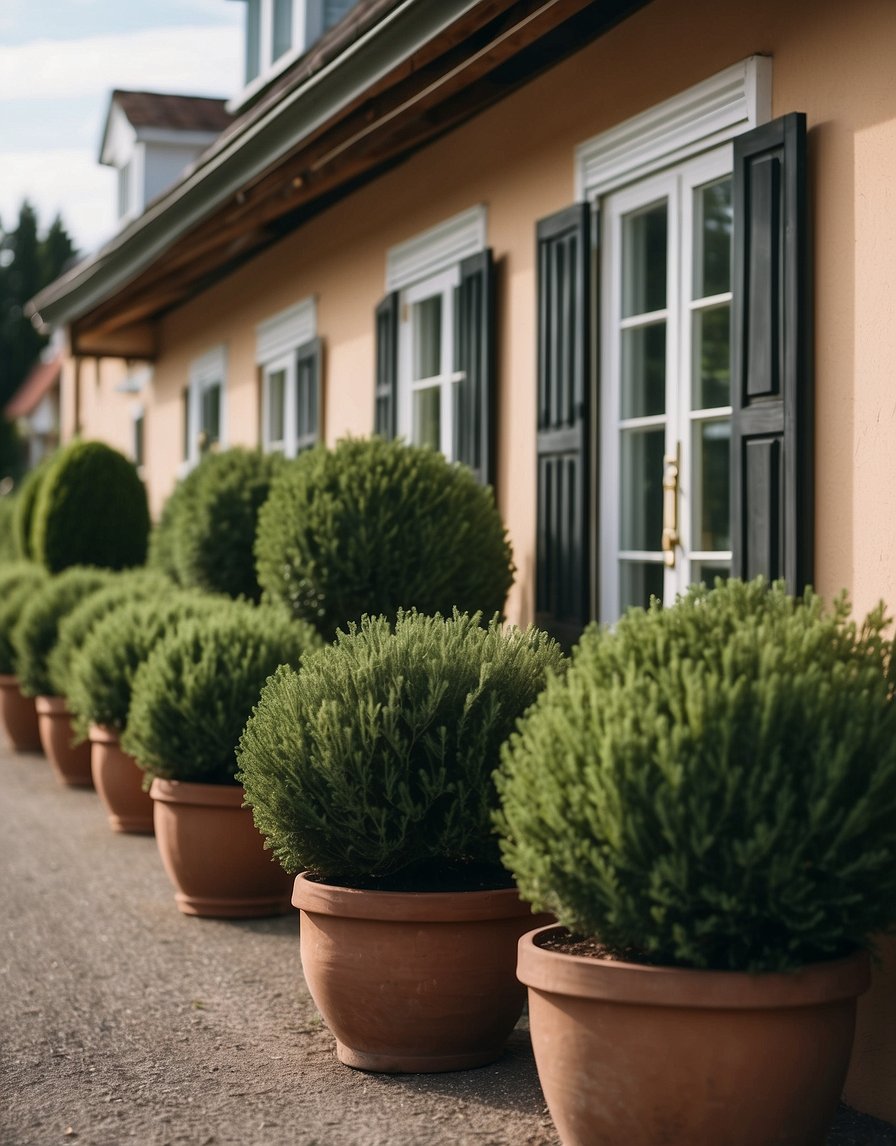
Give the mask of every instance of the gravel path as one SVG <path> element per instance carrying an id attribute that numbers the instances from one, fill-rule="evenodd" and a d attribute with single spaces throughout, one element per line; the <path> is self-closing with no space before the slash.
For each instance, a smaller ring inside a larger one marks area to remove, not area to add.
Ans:
<path id="1" fill-rule="evenodd" d="M 44 758 L 0 753 L 0 936 L 0 1146 L 49 1146 L 70 1142 L 92 1146 L 123 1146 L 130 1141 L 165 1146 L 558 1146 L 541 1094 L 524 1023 L 515 1030 L 504 1058 L 489 1068 L 447 1075 L 383 1076 L 358 1073 L 337 1063 L 331 1037 L 317 1015 L 300 974 L 296 916 L 245 922 L 202 920 L 180 915 L 151 838 L 112 834 L 94 792 L 61 787 Z M 896 1132 L 844 1109 L 827 1146 L 896 1146 Z"/>

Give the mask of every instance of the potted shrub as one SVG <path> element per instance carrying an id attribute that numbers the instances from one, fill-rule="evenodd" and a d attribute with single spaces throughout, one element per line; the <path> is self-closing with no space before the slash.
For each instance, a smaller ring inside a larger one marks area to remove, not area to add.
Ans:
<path id="1" fill-rule="evenodd" d="M 41 745 L 61 781 L 72 786 L 92 786 L 89 744 L 74 746 L 71 720 L 65 697 L 55 693 L 49 674 L 48 658 L 58 638 L 59 626 L 63 618 L 85 598 L 107 584 L 110 574 L 98 569 L 73 567 L 58 575 L 48 577 L 26 603 L 12 633 L 15 667 L 22 691 L 35 699 Z"/>
<path id="2" fill-rule="evenodd" d="M 113 685 L 121 695 L 129 690 L 128 664 L 119 647 L 127 628 L 109 629 L 102 624 L 105 619 L 137 603 L 154 602 L 140 617 L 141 632 L 137 638 L 148 654 L 153 636 L 158 634 L 160 622 L 175 610 L 177 597 L 172 598 L 170 581 L 160 574 L 140 569 L 110 575 L 110 583 L 81 602 L 60 622 L 58 639 L 48 659 L 49 678 L 54 691 L 66 697 L 76 743 L 89 739 L 91 777 L 114 831 L 152 833 L 152 803 L 142 784 L 142 772 L 120 746 L 118 737 L 126 719 L 126 707 L 119 724 L 82 718 L 75 692 L 83 693 L 84 671 L 76 668 L 88 651 L 107 666 L 113 662 L 117 677 Z M 101 643 L 91 641 L 96 629 L 102 629 Z"/>
<path id="3" fill-rule="evenodd" d="M 38 486 L 31 527 L 31 546 L 34 558 L 54 573 L 77 564 L 118 569 L 142 565 L 146 558 L 148 533 L 150 523 L 145 489 L 132 462 L 117 451 L 99 441 L 75 441 L 55 454 Z"/>
<path id="4" fill-rule="evenodd" d="M 265 852 L 250 811 L 243 807 L 243 790 L 235 778 L 237 741 L 266 680 L 281 663 L 297 661 L 304 650 L 318 642 L 311 627 L 291 620 L 282 610 L 226 600 L 200 618 L 185 620 L 163 636 L 134 674 L 132 699 L 122 744 L 151 778 L 155 833 L 164 866 L 175 887 L 177 906 L 188 915 L 247 917 L 281 913 L 290 909 L 289 879 Z"/>
<path id="5" fill-rule="evenodd" d="M 272 483 L 270 496 L 259 514 L 256 554 L 259 580 L 267 599 L 284 603 L 296 615 L 315 625 L 326 639 L 331 639 L 337 628 L 366 614 L 394 618 L 399 608 L 415 608 L 421 612 L 481 611 L 486 617 L 502 611 L 513 577 L 511 550 L 490 488 L 479 485 L 470 469 L 449 463 L 434 450 L 376 439 L 343 439 L 333 450 L 320 445 L 291 461 Z"/>
<path id="6" fill-rule="evenodd" d="M 196 468 L 183 479 L 167 502 L 162 518 L 151 538 L 151 563 L 158 568 L 170 570 L 178 582 L 184 586 L 257 601 L 261 593 L 256 574 L 253 550 L 259 510 L 268 496 L 272 480 L 283 464 L 282 456 L 241 448 L 233 448 L 218 452 L 207 453 Z"/>
<path id="7" fill-rule="evenodd" d="M 293 902 L 301 910 L 301 955 L 305 977 L 315 1003 L 335 1036 L 339 1060 L 359 1069 L 392 1072 L 445 1071 L 481 1065 L 498 1058 L 523 1006 L 524 993 L 514 976 L 516 942 L 534 921 L 502 868 L 490 819 L 496 801 L 492 775 L 501 742 L 563 659 L 557 644 L 537 631 L 502 630 L 497 621 L 482 628 L 479 615 L 428 616 L 400 612 L 393 628 L 385 617 L 369 618 L 338 633 L 334 644 L 304 658 L 300 670 L 282 666 L 267 684 L 239 744 L 239 774 L 258 827 L 287 871 L 297 872 Z"/>
<path id="8" fill-rule="evenodd" d="M 11 634 L 26 603 L 45 579 L 47 575 L 42 568 L 31 562 L 12 562 L 0 571 L 0 717 L 12 749 L 17 752 L 37 752 L 41 748 L 34 698 L 22 693 L 17 676 Z"/>
<path id="9" fill-rule="evenodd" d="M 828 612 L 811 590 L 799 601 L 760 581 L 693 588 L 671 608 L 631 611 L 612 632 L 592 628 L 583 636 L 565 680 L 551 682 L 506 746 L 497 780 L 503 806 L 498 818 L 504 861 L 531 902 L 555 914 L 560 925 L 530 934 L 520 942 L 519 976 L 528 985 L 533 1046 L 548 1105 L 564 1143 L 622 1144 L 724 1142 L 728 1146 L 821 1142 L 836 1109 L 849 1059 L 857 996 L 867 988 L 869 937 L 896 920 L 896 707 L 893 703 L 893 663 L 881 608 L 857 627 L 843 597 Z"/>

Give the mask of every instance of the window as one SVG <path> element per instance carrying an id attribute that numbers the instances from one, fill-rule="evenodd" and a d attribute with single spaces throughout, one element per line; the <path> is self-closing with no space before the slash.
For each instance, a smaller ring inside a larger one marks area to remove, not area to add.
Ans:
<path id="1" fill-rule="evenodd" d="M 536 622 L 571 644 L 591 616 L 612 623 L 629 606 L 672 600 L 692 582 L 728 575 L 782 577 L 798 592 L 811 578 L 811 309 L 807 259 L 805 117 L 794 114 L 766 124 L 770 111 L 770 61 L 754 57 L 581 146 L 577 151 L 577 186 L 584 201 L 537 224 L 538 344 Z"/>
<path id="2" fill-rule="evenodd" d="M 189 385 L 183 392 L 183 469 L 187 470 L 193 467 L 205 453 L 225 443 L 225 407 L 226 353 L 223 346 L 211 350 L 191 364 Z"/>
<path id="3" fill-rule="evenodd" d="M 142 405 L 134 407 L 132 414 L 132 451 L 134 463 L 138 471 L 141 472 L 145 462 L 145 413 Z"/>
<path id="4" fill-rule="evenodd" d="M 128 215 L 131 209 L 132 195 L 132 169 L 133 161 L 129 161 L 119 168 L 117 173 L 118 181 L 117 196 L 118 216 L 120 220 Z"/>
<path id="5" fill-rule="evenodd" d="M 313 299 L 308 299 L 259 325 L 256 334 L 256 356 L 262 376 L 261 413 L 261 431 L 262 445 L 265 450 L 280 452 L 289 458 L 317 443 L 321 435 L 321 346 L 316 334 L 316 307 Z"/>
<path id="6" fill-rule="evenodd" d="M 323 33 L 340 21 L 355 0 L 246 0 L 245 44 L 245 85 L 258 86 L 280 70 L 277 64 L 285 64 L 289 56 L 295 56 L 308 50 Z"/>
<path id="7" fill-rule="evenodd" d="M 387 286 L 394 288 L 377 309 L 377 373 L 375 431 L 385 436 L 397 435 L 414 444 L 429 446 L 442 452 L 450 460 L 468 463 L 483 481 L 493 481 L 494 370 L 493 365 L 493 272 L 490 252 L 485 248 L 485 210 L 476 207 L 391 250 L 387 258 Z"/>

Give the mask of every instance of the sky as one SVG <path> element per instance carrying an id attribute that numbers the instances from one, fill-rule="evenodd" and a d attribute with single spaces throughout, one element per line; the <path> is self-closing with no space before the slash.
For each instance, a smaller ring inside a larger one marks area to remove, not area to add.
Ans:
<path id="1" fill-rule="evenodd" d="M 114 88 L 231 97 L 241 85 L 243 5 L 235 0 L 0 0 L 0 226 L 14 227 L 22 200 L 28 198 L 37 210 L 42 232 L 59 212 L 81 255 L 98 248 L 115 230 L 115 172 L 97 161 L 110 93 Z"/>

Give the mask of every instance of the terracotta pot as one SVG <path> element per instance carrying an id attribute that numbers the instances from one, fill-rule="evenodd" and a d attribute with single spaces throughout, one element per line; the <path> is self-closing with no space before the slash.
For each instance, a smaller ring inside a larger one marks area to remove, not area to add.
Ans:
<path id="1" fill-rule="evenodd" d="M 148 792 L 142 789 L 144 774 L 132 756 L 121 749 L 117 732 L 109 727 L 92 724 L 89 731 L 91 750 L 91 771 L 94 785 L 107 812 L 109 823 L 113 831 L 137 834 L 153 834 L 153 802 Z"/>
<path id="2" fill-rule="evenodd" d="M 0 716 L 11 748 L 16 752 L 40 752 L 41 746 L 34 698 L 25 696 L 19 688 L 18 679 L 15 675 L 0 674 Z"/>
<path id="3" fill-rule="evenodd" d="M 37 696 L 35 702 L 41 744 L 60 781 L 70 786 L 93 787 L 91 771 L 91 747 L 89 741 L 73 746 L 74 734 L 71 718 L 64 697 L 52 696 Z"/>
<path id="4" fill-rule="evenodd" d="M 176 890 L 175 899 L 180 910 L 185 914 L 209 917 L 244 918 L 288 913 L 292 879 L 263 847 L 263 839 L 255 827 L 251 809 L 241 807 L 245 796 L 240 786 L 180 782 L 156 778 L 149 791 L 154 804 L 154 829 L 163 865 Z"/>
<path id="5" fill-rule="evenodd" d="M 476 892 L 397 893 L 351 889 L 315 882 L 302 873 L 296 880 L 292 903 L 301 910 L 301 956 L 305 978 L 313 1000 L 336 1039 L 338 1059 L 348 1066 L 376 1072 L 439 1072 L 479 1067 L 498 1058 L 522 1010 L 525 995 L 514 974 L 517 940 L 533 923 L 531 911 L 514 889 Z"/>
<path id="6" fill-rule="evenodd" d="M 533 1049 L 546 1100 L 564 1146 L 693 1146 L 698 1142 L 735 1146 L 820 1146 L 835 1114 L 848 1065 L 855 1024 L 856 999 L 870 984 L 867 952 L 787 973 L 762 975 L 652 967 L 571 955 L 543 949 L 540 940 L 565 929 L 551 927 L 528 933 L 519 942 L 518 977 L 529 987 L 529 1015 Z"/>

